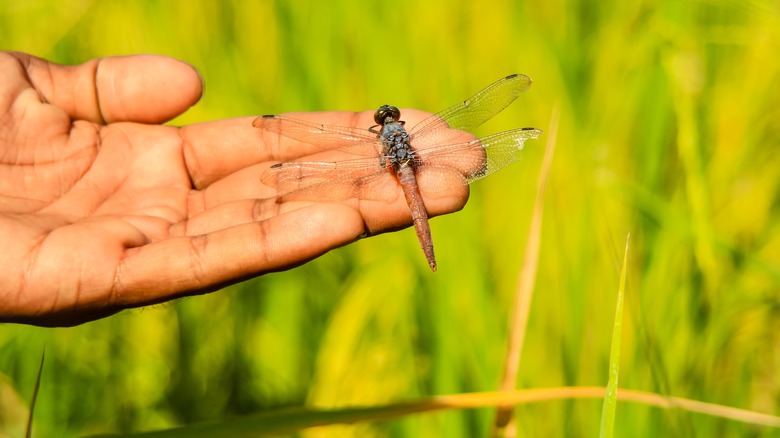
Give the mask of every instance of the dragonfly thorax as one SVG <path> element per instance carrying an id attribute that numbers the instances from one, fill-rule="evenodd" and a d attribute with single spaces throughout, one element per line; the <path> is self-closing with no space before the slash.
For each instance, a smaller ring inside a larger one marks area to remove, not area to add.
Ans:
<path id="1" fill-rule="evenodd" d="M 415 154 L 410 144 L 408 134 L 401 123 L 397 122 L 384 124 L 379 135 L 383 145 L 383 155 L 386 165 L 396 165 L 401 166 L 406 165 L 415 158 Z"/>

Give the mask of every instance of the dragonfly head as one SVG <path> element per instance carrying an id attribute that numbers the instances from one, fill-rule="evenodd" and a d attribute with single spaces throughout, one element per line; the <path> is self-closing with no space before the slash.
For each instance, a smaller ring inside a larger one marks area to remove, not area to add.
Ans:
<path id="1" fill-rule="evenodd" d="M 383 126 L 389 122 L 398 122 L 400 118 L 400 112 L 398 108 L 393 106 L 387 105 L 383 105 L 375 112 L 374 119 L 378 125 Z"/>

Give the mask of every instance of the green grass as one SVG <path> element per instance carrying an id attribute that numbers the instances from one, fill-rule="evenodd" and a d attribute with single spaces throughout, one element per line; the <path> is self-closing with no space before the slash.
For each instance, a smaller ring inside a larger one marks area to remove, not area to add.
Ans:
<path id="1" fill-rule="evenodd" d="M 503 75 L 523 72 L 535 81 L 529 92 L 478 132 L 484 134 L 521 126 L 547 127 L 555 105 L 561 110 L 556 153 L 548 183 L 537 280 L 519 378 L 519 387 L 604 386 L 607 382 L 615 286 L 618 282 L 624 236 L 631 233 L 619 386 L 779 415 L 780 411 L 780 123 L 780 10 L 775 2 L 721 0 L 478 2 L 462 0 L 435 2 L 290 1 L 228 2 L 69 2 L 0 0 L 0 48 L 27 52 L 62 63 L 79 63 L 98 56 L 158 52 L 195 64 L 206 80 L 206 93 L 199 105 L 172 123 L 186 124 L 228 117 L 294 111 L 371 109 L 385 103 L 436 111 L 460 101 Z M 211 295 L 121 314 L 70 330 L 0 325 L 0 436 L 22 436 L 44 345 L 46 353 L 32 436 L 70 436 L 155 430 L 297 406 L 324 409 L 391 404 L 435 395 L 496 390 L 500 379 L 513 294 L 524 251 L 545 138 L 527 143 L 523 161 L 473 185 L 471 201 L 462 212 L 431 221 L 440 272 L 430 274 L 412 230 L 371 238 L 330 253 L 298 269 L 255 279 Z M 617 404 L 614 436 L 779 437 L 779 429 L 637 404 Z M 300 432 L 304 437 L 488 436 L 495 414 L 493 408 L 432 413 Z M 519 437 L 595 436 L 600 428 L 602 402 L 595 398 L 523 404 L 515 412 Z"/>
<path id="2" fill-rule="evenodd" d="M 600 438 L 610 438 L 614 437 L 614 426 L 616 414 L 618 396 L 619 374 L 621 352 L 622 326 L 625 291 L 625 287 L 627 275 L 626 271 L 629 252 L 630 233 L 626 239 L 626 246 L 620 273 L 620 281 L 617 296 L 617 302 L 615 314 L 609 365 L 609 379 L 605 392 L 601 423 Z"/>

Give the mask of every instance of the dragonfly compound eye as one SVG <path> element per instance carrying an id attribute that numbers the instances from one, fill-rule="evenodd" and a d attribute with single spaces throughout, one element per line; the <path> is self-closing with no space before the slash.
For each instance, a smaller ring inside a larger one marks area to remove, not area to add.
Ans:
<path id="1" fill-rule="evenodd" d="M 388 120 L 389 117 L 392 121 L 398 121 L 400 118 L 400 113 L 399 109 L 393 106 L 387 105 L 383 105 L 375 112 L 374 119 L 375 123 L 383 126 Z"/>

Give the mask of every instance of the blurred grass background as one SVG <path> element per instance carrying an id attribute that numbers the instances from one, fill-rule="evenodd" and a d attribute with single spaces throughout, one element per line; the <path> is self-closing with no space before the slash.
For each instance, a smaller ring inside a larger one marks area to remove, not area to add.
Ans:
<path id="1" fill-rule="evenodd" d="M 632 236 L 620 385 L 780 415 L 780 51 L 780 4 L 768 1 L 500 1 L 365 2 L 359 1 L 26 1 L 0 0 L 0 49 L 23 51 L 61 63 L 80 63 L 95 57 L 139 53 L 166 54 L 198 67 L 207 84 L 203 101 L 173 123 L 186 124 L 237 116 L 295 111 L 372 109 L 385 103 L 436 111 L 458 102 L 499 78 L 516 71 L 533 77 L 533 88 L 478 134 L 531 125 L 546 130 L 554 105 L 561 107 L 561 123 L 547 198 L 538 281 L 520 375 L 521 387 L 605 384 L 622 245 L 628 231 Z M 294 405 L 329 407 L 384 403 L 431 395 L 496 389 L 504 353 L 508 313 L 523 252 L 545 136 L 528 144 L 521 162 L 473 186 L 470 203 L 462 212 L 432 220 L 440 272 L 429 272 L 412 229 L 372 238 L 332 252 L 300 268 L 251 280 L 210 295 L 125 313 L 70 329 L 46 329 L 0 325 L 0 436 L 20 437 L 42 350 L 47 354 L 36 414 L 36 437 L 158 429 Z M 780 437 L 780 432 L 703 416 L 619 403 L 615 436 Z M 412 416 L 398 421 L 305 430 L 303 437 L 487 436 L 492 420 L 492 409 Z M 548 402 L 517 409 L 520 437 L 594 436 L 599 428 L 601 401 Z"/>

